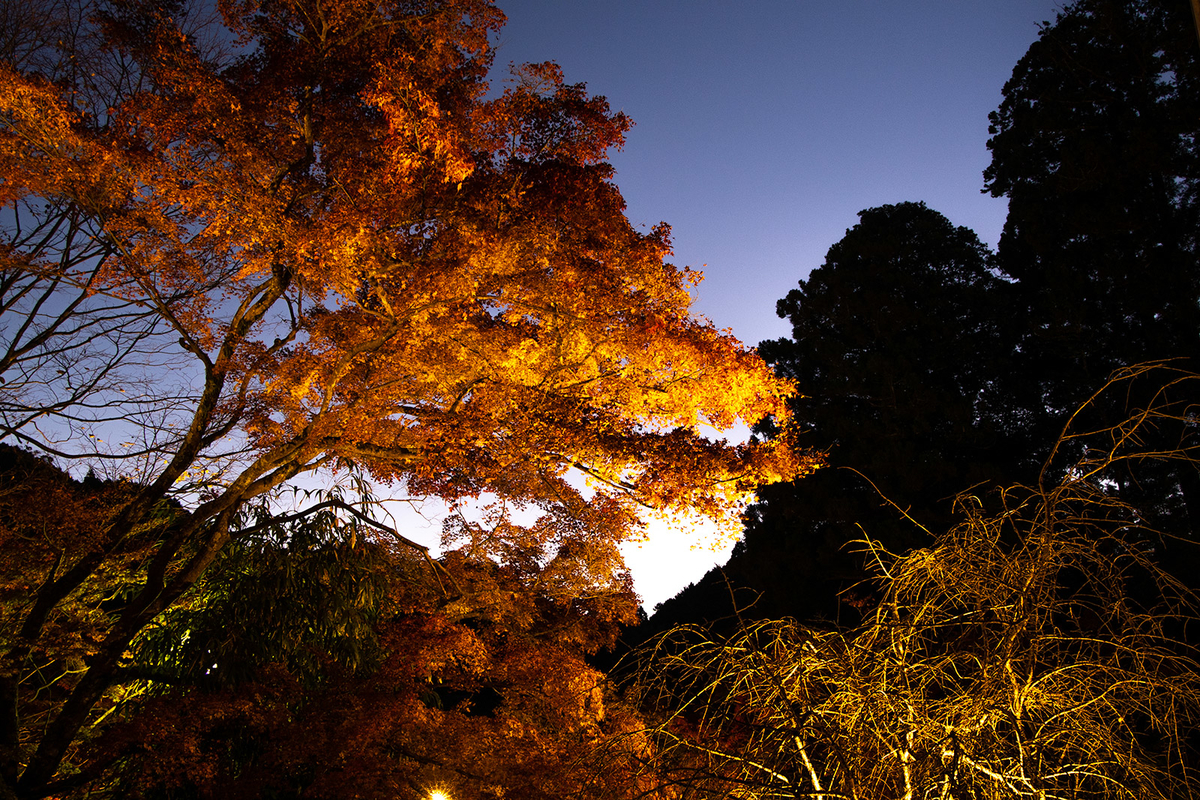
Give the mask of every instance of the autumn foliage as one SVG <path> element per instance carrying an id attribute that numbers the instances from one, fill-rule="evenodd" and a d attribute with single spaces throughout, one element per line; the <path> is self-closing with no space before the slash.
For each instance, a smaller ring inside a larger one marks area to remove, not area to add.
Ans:
<path id="1" fill-rule="evenodd" d="M 329 708 L 358 703 L 346 680 L 397 692 L 386 707 L 406 736 L 518 747 L 489 724 L 408 702 L 422 640 L 443 629 L 460 664 L 427 659 L 466 683 L 497 671 L 516 686 L 556 652 L 484 638 L 461 622 L 495 605 L 525 637 L 548 623 L 528 603 L 592 602 L 562 620 L 552 686 L 591 698 L 595 682 L 578 657 L 604 639 L 595 625 L 629 616 L 631 594 L 615 545 L 639 530 L 638 508 L 686 508 L 729 521 L 759 483 L 798 475 L 812 465 L 787 439 L 732 446 L 702 433 L 771 415 L 785 425 L 788 387 L 733 338 L 688 314 L 694 273 L 671 266 L 668 228 L 639 232 L 630 226 L 605 153 L 621 144 L 631 122 L 548 64 L 517 67 L 501 92 L 489 93 L 490 43 L 504 16 L 484 0 L 427 3 L 301 0 L 186 5 L 117 0 L 81 5 L 48 1 L 13 4 L 2 20 L 8 49 L 0 57 L 0 200 L 3 210 L 0 369 L 0 432 L 6 440 L 99 472 L 89 494 L 58 475 L 54 491 L 72 495 L 61 520 L 10 502 L 2 536 L 7 623 L 0 664 L 0 797 L 41 797 L 88 785 L 131 754 L 103 740 L 114 722 L 182 733 L 167 711 L 133 722 L 135 688 L 157 680 L 140 649 L 182 609 L 205 606 L 197 583 L 211 565 L 266 528 L 247 517 L 248 503 L 275 501 L 297 476 L 316 471 L 363 476 L 452 503 L 488 498 L 496 512 L 450 526 L 446 565 L 421 561 L 426 583 L 457 569 L 503 583 L 488 600 L 453 586 L 362 624 L 380 637 L 379 672 L 367 680 L 350 665 L 322 672 Z M 311 733 L 315 708 L 285 703 L 300 662 L 283 648 L 284 674 L 251 659 L 246 669 L 288 708 L 286 725 Z M 348 549 L 385 534 L 369 518 L 379 507 L 350 498 L 296 509 L 292 521 L 322 511 L 336 530 L 363 524 Z M 414 764 L 451 762 L 446 752 L 363 729 L 345 753 L 409 750 Z M 578 732 L 600 711 L 552 703 Z M 201 711 L 208 696 L 188 695 L 200 719 L 216 721 L 237 710 Z M 477 778 L 475 791 L 527 780 L 498 774 Z M 23 460 L 8 476 L 18 484 L 46 468 Z M 196 682 L 178 660 L 158 681 Z M 539 520 L 521 526 L 504 511 L 530 509 Z M 250 728 L 276 718 L 264 699 Z M 198 768 L 194 775 L 218 786 L 219 768 Z M 348 728 L 328 730 L 328 741 L 347 741 Z M 46 673 L 45 689 L 30 690 L 32 674 Z"/>
<path id="2" fill-rule="evenodd" d="M 564 598 L 545 593 L 517 569 L 453 554 L 440 563 L 441 589 L 418 553 L 394 541 L 351 545 L 331 514 L 318 514 L 299 522 L 250 534 L 214 564 L 192 593 L 133 644 L 144 677 L 140 696 L 89 752 L 92 761 L 112 764 L 101 784 L 118 796 L 327 797 L 422 796 L 436 786 L 456 797 L 497 796 L 517 788 L 523 797 L 610 797 L 632 792 L 645 779 L 608 757 L 600 765 L 601 745 L 648 748 L 639 719 L 612 697 L 603 676 L 584 660 L 633 617 L 636 600 L 626 585 L 593 586 L 587 596 Z"/>

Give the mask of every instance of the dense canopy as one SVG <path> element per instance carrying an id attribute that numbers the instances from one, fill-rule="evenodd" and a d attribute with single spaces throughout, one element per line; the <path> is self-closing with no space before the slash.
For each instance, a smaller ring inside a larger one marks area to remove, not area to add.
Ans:
<path id="1" fill-rule="evenodd" d="M 500 92 L 490 88 L 491 40 L 504 16 L 487 1 L 269 0 L 210 4 L 46 1 L 12 5 L 0 60 L 0 313 L 0 435 L 41 453 L 94 469 L 95 491 L 59 488 L 81 520 L 33 538 L 34 521 L 15 506 L 4 527 L 5 580 L 11 587 L 0 668 L 0 796 L 40 797 L 94 778 L 103 767 L 79 747 L 101 736 L 116 702 L 146 675 L 132 646 L 176 605 L 200 603 L 194 584 L 219 555 L 250 535 L 246 505 L 261 500 L 286 511 L 283 492 L 296 477 L 321 469 L 344 483 L 367 475 L 410 494 L 493 504 L 483 519 L 453 516 L 446 542 L 474 562 L 518 571 L 514 591 L 586 603 L 591 595 L 611 598 L 612 611 L 591 611 L 593 621 L 631 615 L 629 585 L 616 545 L 640 530 L 637 508 L 685 508 L 731 522 L 755 485 L 804 472 L 814 462 L 784 441 L 730 445 L 702 433 L 771 415 L 785 421 L 789 386 L 732 337 L 689 315 L 690 289 L 699 276 L 671 265 L 667 226 L 641 233 L 630 226 L 605 153 L 620 145 L 631 122 L 547 63 L 518 67 Z M 377 505 L 351 492 L 288 510 L 299 519 L 321 511 L 378 532 Z M 70 661 L 53 694 L 29 687 L 37 666 Z M 19 459 L 12 479 L 23 485 L 42 472 Z M 66 618 L 83 636 L 64 644 L 55 633 Z M 537 521 L 519 526 L 506 512 L 531 508 Z M 461 614 L 433 604 L 419 613 Z"/>

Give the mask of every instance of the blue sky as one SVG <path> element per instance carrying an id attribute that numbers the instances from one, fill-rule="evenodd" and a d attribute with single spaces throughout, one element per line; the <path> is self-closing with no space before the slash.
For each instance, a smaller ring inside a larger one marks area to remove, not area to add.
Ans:
<path id="1" fill-rule="evenodd" d="M 775 302 L 816 266 L 864 208 L 904 201 L 923 201 L 994 246 L 1003 224 L 1006 203 L 982 194 L 982 171 L 989 163 L 987 121 L 1017 60 L 1062 4 L 1048 0 L 562 0 L 496 0 L 510 20 L 498 38 L 497 65 L 549 60 L 559 62 L 569 83 L 583 82 L 636 122 L 614 164 L 631 221 L 649 227 L 662 220 L 673 225 L 676 263 L 702 269 L 706 278 L 698 290 L 695 310 L 751 345 L 791 333 L 774 312 Z M 690 548 L 693 539 L 656 526 L 649 544 L 626 551 L 637 586 L 649 610 L 725 558 L 725 553 Z"/>
<path id="2" fill-rule="evenodd" d="M 1060 3 L 1043 0 L 779 0 L 497 0 L 510 20 L 498 39 L 497 66 L 546 59 L 560 63 L 569 82 L 583 82 L 636 122 L 624 150 L 613 158 L 631 221 L 651 226 L 661 220 L 673 225 L 677 263 L 702 268 L 707 278 L 698 291 L 697 311 L 751 344 L 790 332 L 774 314 L 774 303 L 817 265 L 865 207 L 921 199 L 994 245 L 1003 222 L 1005 203 L 981 194 L 983 169 L 987 164 L 987 114 L 999 104 L 1003 83 L 1036 35 L 1039 21 L 1052 19 Z"/>

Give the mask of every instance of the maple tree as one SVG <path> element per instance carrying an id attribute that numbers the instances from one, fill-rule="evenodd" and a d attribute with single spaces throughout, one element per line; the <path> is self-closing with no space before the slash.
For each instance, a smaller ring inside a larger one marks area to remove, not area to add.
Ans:
<path id="1" fill-rule="evenodd" d="M 116 688 L 97 705 L 101 717 L 67 754 L 73 772 L 51 786 L 54 797 L 349 797 L 375 794 L 423 796 L 430 787 L 449 789 L 454 797 L 539 796 L 617 797 L 651 788 L 632 759 L 618 756 L 648 748 L 639 718 L 613 697 L 603 676 L 585 660 L 634 618 L 637 602 L 626 574 L 567 577 L 576 556 L 563 551 L 541 564 L 499 563 L 459 548 L 433 563 L 395 532 L 385 533 L 371 518 L 348 507 L 336 493 L 319 497 L 311 513 L 282 515 L 267 502 L 252 503 L 238 521 L 236 538 L 192 587 L 131 642 Z M 54 718 L 70 688 L 69 675 L 85 668 L 98 617 L 113 607 L 123 564 L 113 559 L 108 577 L 61 609 L 22 680 L 25 731 Z M 45 462 L 19 450 L 0 447 L 7 493 L 0 503 L 0 517 L 11 524 L 39 497 L 55 502 L 48 528 L 64 540 L 93 525 L 107 495 L 122 488 L 94 480 L 75 482 Z M 22 563 L 7 557 L 2 564 L 5 616 L 20 605 Z M 22 558 L 52 556 L 51 548 L 14 547 L 10 539 L 2 553 Z"/>
<path id="2" fill-rule="evenodd" d="M 153 683 L 138 685 L 139 703 L 125 702 L 101 737 L 87 744 L 79 760 L 89 765 L 88 792 L 124 797 L 289 797 L 423 796 L 436 787 L 457 798 L 500 796 L 506 791 L 525 797 L 620 797 L 650 788 L 632 759 L 612 756 L 649 747 L 639 719 L 611 695 L 602 676 L 584 658 L 607 643 L 633 614 L 637 602 L 626 579 L 575 586 L 569 597 L 556 590 L 562 563 L 530 573 L 518 564 L 500 564 L 455 550 L 439 562 L 436 581 L 420 554 L 391 537 L 368 538 L 361 519 L 341 523 L 331 508 L 286 522 L 264 510 L 180 602 L 133 643 L 133 662 Z"/>
<path id="3" fill-rule="evenodd" d="M 485 1 L 266 0 L 197 5 L 113 1 L 15 4 L 5 20 L 0 82 L 1 313 L 0 430 L 5 438 L 111 477 L 87 492 L 24 462 L 13 471 L 3 533 L 7 623 L 0 653 L 0 797 L 41 797 L 74 788 L 90 774 L 81 743 L 100 736 L 132 681 L 143 680 L 129 650 L 245 531 L 244 509 L 313 470 L 363 471 L 373 478 L 452 503 L 494 497 L 495 516 L 454 528 L 450 536 L 474 562 L 518 566 L 542 588 L 566 597 L 622 578 L 616 543 L 638 532 L 637 507 L 684 508 L 732 520 L 748 492 L 762 482 L 797 476 L 815 463 L 786 438 L 734 446 L 700 433 L 773 414 L 783 425 L 789 388 L 732 337 L 689 315 L 690 288 L 699 276 L 671 265 L 668 228 L 639 233 L 630 226 L 604 154 L 620 144 L 631 123 L 548 64 L 518 67 L 503 92 L 489 97 L 490 40 L 504 16 Z M 333 510 L 343 522 L 369 516 L 369 507 L 323 501 L 296 514 Z M 38 484 L 63 500 L 52 519 L 29 512 Z M 509 506 L 540 510 L 537 522 L 519 526 L 503 512 Z"/>

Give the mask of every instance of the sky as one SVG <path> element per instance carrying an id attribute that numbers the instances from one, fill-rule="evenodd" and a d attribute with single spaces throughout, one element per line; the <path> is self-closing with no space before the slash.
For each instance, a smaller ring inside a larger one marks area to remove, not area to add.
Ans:
<path id="1" fill-rule="evenodd" d="M 1006 202 L 981 193 L 987 163 L 988 113 L 996 108 L 1014 65 L 1063 3 L 1052 0 L 496 0 L 509 19 L 496 41 L 498 71 L 513 63 L 556 61 L 570 83 L 582 82 L 636 122 L 622 151 L 612 157 L 631 222 L 648 228 L 662 220 L 672 225 L 676 264 L 701 269 L 706 278 L 696 291 L 695 311 L 748 344 L 789 335 L 791 329 L 775 315 L 775 303 L 824 260 L 825 253 L 857 220 L 858 211 L 887 203 L 923 201 L 995 247 L 1003 224 Z M 647 611 L 728 558 L 728 548 L 707 550 L 704 538 L 655 524 L 648 543 L 624 551 Z"/>
<path id="2" fill-rule="evenodd" d="M 703 269 L 706 279 L 698 291 L 696 310 L 750 345 L 791 332 L 774 314 L 775 302 L 823 260 L 825 252 L 856 222 L 859 210 L 888 203 L 921 200 L 995 246 L 1005 216 L 1005 202 L 982 194 L 989 112 L 999 105 L 1003 83 L 1038 32 L 1038 22 L 1051 19 L 1062 3 L 1046 0 L 514 0 L 496 0 L 509 19 L 497 42 L 497 65 L 547 60 L 558 62 L 570 83 L 582 82 L 636 122 L 623 151 L 612 158 L 631 222 L 649 227 L 664 220 L 674 228 L 675 263 Z"/>

